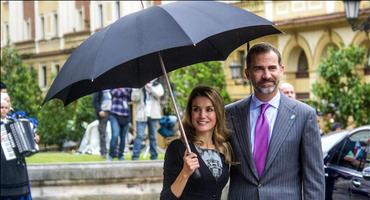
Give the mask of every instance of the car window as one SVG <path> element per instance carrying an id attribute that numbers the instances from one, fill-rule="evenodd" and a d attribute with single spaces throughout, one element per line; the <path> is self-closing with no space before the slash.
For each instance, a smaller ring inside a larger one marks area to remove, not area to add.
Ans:
<path id="1" fill-rule="evenodd" d="M 352 135 L 350 138 L 352 141 L 359 141 L 365 143 L 367 143 L 370 137 L 370 130 L 363 130 L 359 131 Z"/>
<path id="2" fill-rule="evenodd" d="M 370 130 L 363 130 L 355 133 L 345 139 L 339 144 L 338 144 L 337 148 L 333 150 L 333 158 L 330 163 L 332 163 L 359 171 L 362 171 L 364 167 L 370 166 Z"/>

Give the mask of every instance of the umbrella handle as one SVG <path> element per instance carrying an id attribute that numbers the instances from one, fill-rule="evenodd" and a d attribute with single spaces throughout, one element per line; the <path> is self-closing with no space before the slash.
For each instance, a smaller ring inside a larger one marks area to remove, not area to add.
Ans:
<path id="1" fill-rule="evenodd" d="M 180 129 L 181 134 L 188 152 L 190 153 L 192 152 L 189 145 L 185 132 L 181 119 L 177 106 L 173 93 L 169 80 L 164 64 L 161 54 L 158 52 L 159 59 L 166 82 L 171 98 L 173 104 L 175 109 L 176 115 L 179 121 Z M 193 174 L 193 177 L 196 178 L 200 178 L 201 176 L 199 169 L 196 169 Z"/>

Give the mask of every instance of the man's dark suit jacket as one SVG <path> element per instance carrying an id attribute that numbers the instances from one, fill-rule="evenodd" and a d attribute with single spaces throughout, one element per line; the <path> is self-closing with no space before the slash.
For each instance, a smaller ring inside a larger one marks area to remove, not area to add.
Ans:
<path id="1" fill-rule="evenodd" d="M 204 200 L 221 199 L 222 190 L 226 184 L 228 180 L 229 176 L 229 166 L 225 163 L 223 154 L 221 157 L 223 164 L 223 171 L 220 177 L 216 180 L 198 153 L 193 144 L 189 144 L 191 148 L 192 152 L 196 153 L 198 157 L 200 166 L 199 170 L 201 174 L 201 178 L 196 179 L 192 175 L 189 179 L 180 199 L 193 200 Z M 174 195 L 170 189 L 171 186 L 179 174 L 183 166 L 183 156 L 186 148 L 180 139 L 172 141 L 166 151 L 164 166 L 164 176 L 163 187 L 160 198 L 162 200 L 167 200 L 178 199 Z"/>

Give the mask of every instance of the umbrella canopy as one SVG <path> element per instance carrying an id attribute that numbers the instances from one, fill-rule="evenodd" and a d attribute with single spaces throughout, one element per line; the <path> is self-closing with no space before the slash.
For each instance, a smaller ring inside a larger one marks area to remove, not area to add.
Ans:
<path id="1" fill-rule="evenodd" d="M 281 32 L 273 27 L 271 22 L 254 14 L 227 4 L 218 2 L 193 2 L 185 1 L 150 7 L 141 11 L 125 16 L 108 26 L 92 35 L 77 48 L 73 52 L 64 65 L 51 86 L 45 98 L 43 103 L 54 98 L 61 99 L 65 105 L 81 97 L 99 90 L 120 87 L 131 87 L 138 88 L 143 86 L 151 80 L 164 74 L 158 56 L 158 51 L 162 57 L 167 72 L 199 62 L 215 60 L 225 60 L 234 49 L 249 41 L 262 36 L 279 33 Z"/>

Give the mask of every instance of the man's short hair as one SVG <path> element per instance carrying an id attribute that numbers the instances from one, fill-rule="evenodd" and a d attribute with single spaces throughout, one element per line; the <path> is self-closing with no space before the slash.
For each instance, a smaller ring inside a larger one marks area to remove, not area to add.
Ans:
<path id="1" fill-rule="evenodd" d="M 278 57 L 278 62 L 280 66 L 281 64 L 281 55 L 280 53 L 275 47 L 268 43 L 261 43 L 254 45 L 248 52 L 248 53 L 246 57 L 246 64 L 247 68 L 250 68 L 251 66 L 253 56 L 254 57 L 259 54 L 266 53 L 273 51 Z"/>

